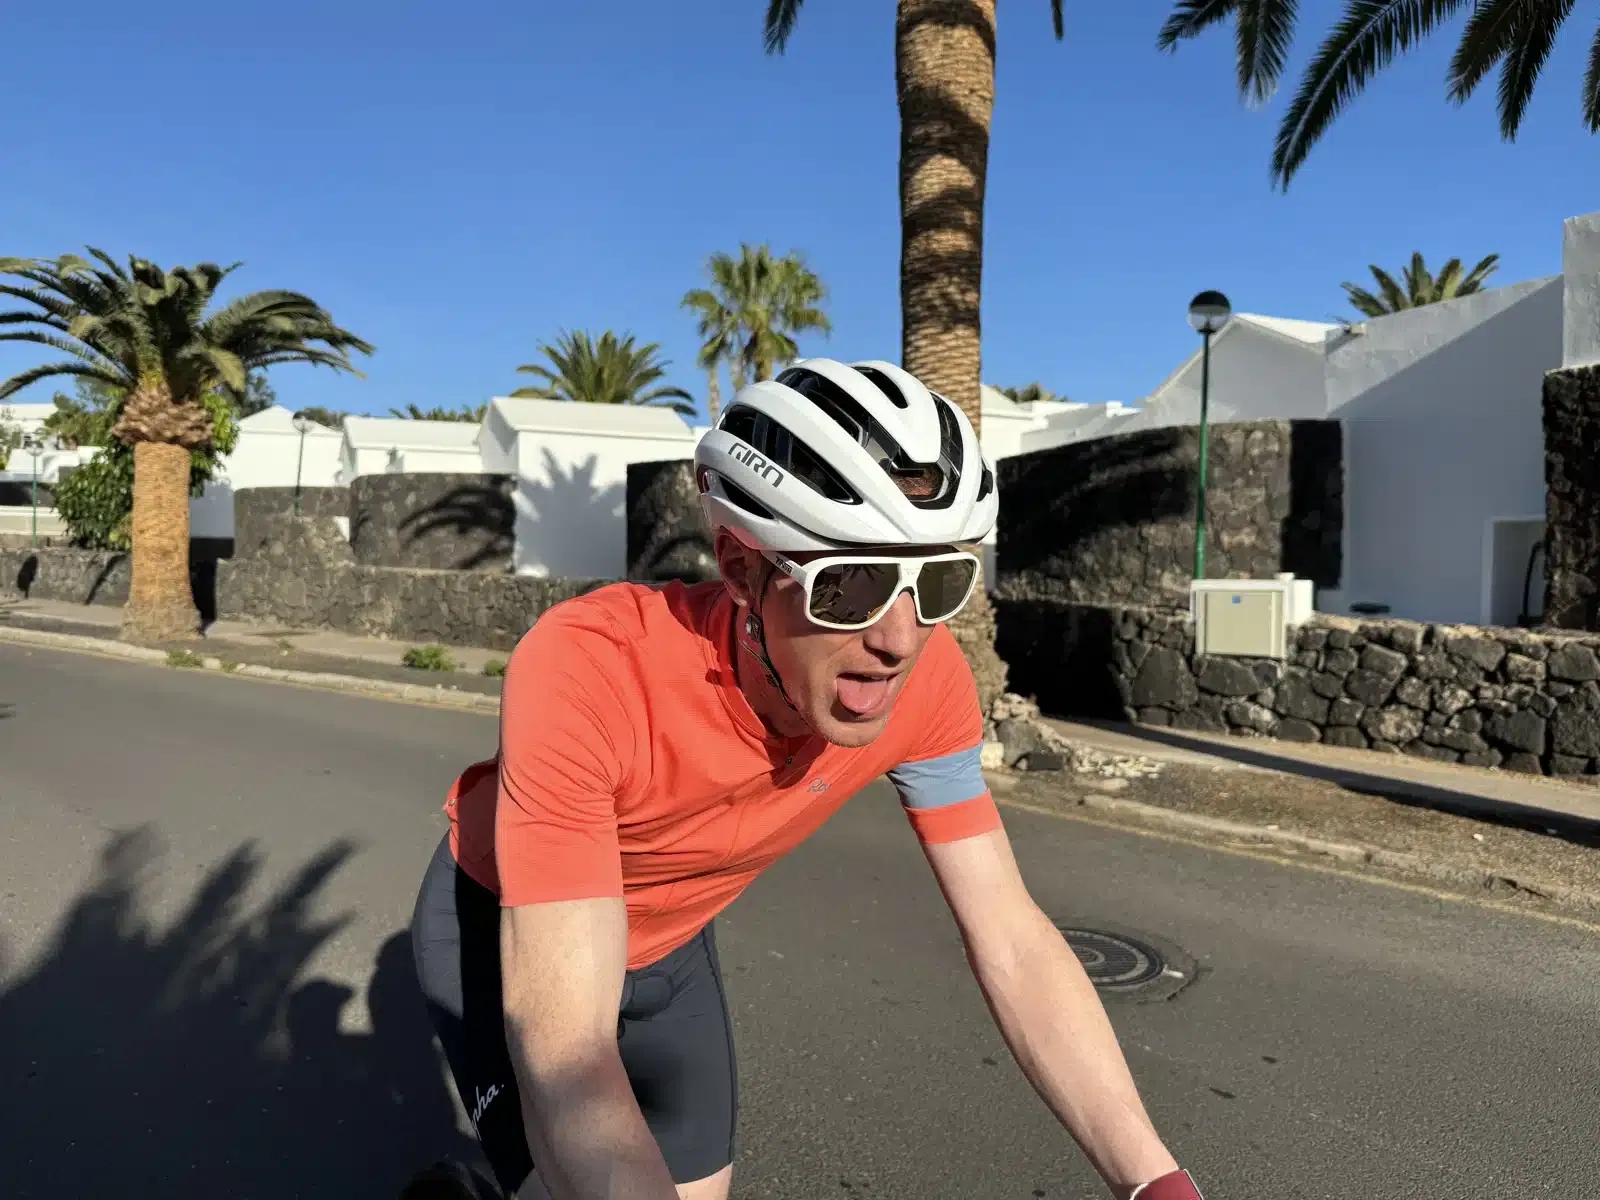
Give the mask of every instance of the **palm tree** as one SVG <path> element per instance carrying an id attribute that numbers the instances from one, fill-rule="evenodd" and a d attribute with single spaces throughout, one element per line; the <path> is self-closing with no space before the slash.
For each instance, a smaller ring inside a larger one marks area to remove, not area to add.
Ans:
<path id="1" fill-rule="evenodd" d="M 423 409 L 414 403 L 409 403 L 404 409 L 390 408 L 389 411 L 392 416 L 405 419 L 470 423 L 482 422 L 487 409 L 487 403 L 476 406 L 464 405 L 454 409 L 438 407 Z"/>
<path id="2" fill-rule="evenodd" d="M 1325 39 L 1308 67 L 1278 131 L 1271 163 L 1273 181 L 1285 190 L 1314 145 L 1377 72 L 1463 10 L 1470 12 L 1447 73 L 1447 98 L 1460 106 L 1499 65 L 1498 107 L 1501 138 L 1513 142 L 1555 38 L 1574 7 L 1572 0 L 1348 0 L 1343 17 Z M 1275 92 L 1293 36 L 1298 0 L 1181 0 L 1159 34 L 1158 45 L 1167 50 L 1232 15 L 1236 20 L 1238 85 L 1243 99 L 1259 104 Z M 1582 120 L 1589 133 L 1600 132 L 1600 32 L 1596 33 L 1582 90 Z"/>
<path id="3" fill-rule="evenodd" d="M 541 384 L 517 389 L 511 396 L 517 398 L 557 399 L 583 403 L 670 407 L 681 415 L 693 415 L 696 411 L 689 393 L 678 387 L 653 386 L 664 377 L 668 362 L 656 360 L 660 345 L 653 343 L 635 347 L 633 335 L 627 333 L 621 338 L 609 330 L 593 341 L 587 332 L 561 333 L 555 345 L 542 345 L 538 348 L 551 365 L 530 364 L 517 367 L 518 372 L 533 375 L 545 381 Z"/>
<path id="4" fill-rule="evenodd" d="M 1052 402 L 1060 399 L 1057 395 L 1045 388 L 1039 382 L 1033 382 L 1021 388 L 1009 387 L 998 389 L 1002 394 L 1015 403 Z"/>
<path id="5" fill-rule="evenodd" d="M 815 331 L 831 333 L 831 322 L 819 306 L 826 298 L 826 289 L 798 252 L 774 258 L 768 245 L 741 244 L 739 259 L 720 252 L 709 257 L 706 268 L 711 287 L 694 289 L 684 295 L 681 305 L 699 315 L 698 332 L 703 341 L 696 361 L 712 378 L 711 419 L 715 422 L 717 397 L 716 373 L 720 364 L 727 362 L 734 393 L 751 377 L 758 381 L 772 379 L 775 364 L 795 359 L 799 351 L 794 335 Z"/>
<path id="6" fill-rule="evenodd" d="M 70 396 L 57 391 L 51 399 L 55 409 L 43 422 L 43 431 L 54 437 L 60 446 L 67 449 L 105 446 L 122 396 L 121 392 L 95 380 L 79 377 L 75 382 L 75 396 Z"/>
<path id="7" fill-rule="evenodd" d="M 0 259 L 0 272 L 22 282 L 0 284 L 0 293 L 23 302 L 33 309 L 0 313 L 0 324 L 25 328 L 0 334 L 0 340 L 34 342 L 68 354 L 68 359 L 33 367 L 0 384 L 0 400 L 46 377 L 69 376 L 99 382 L 123 397 L 109 434 L 133 448 L 132 575 L 123 626 L 125 637 L 164 640 L 193 636 L 199 625 L 189 579 L 189 505 L 191 449 L 211 443 L 213 427 L 206 396 L 220 392 L 239 406 L 248 400 L 250 372 L 286 362 L 305 362 L 359 374 L 350 363 L 350 350 L 371 354 L 372 346 L 334 323 L 329 314 L 304 295 L 279 289 L 249 293 L 208 314 L 216 289 L 239 264 L 223 267 L 210 263 L 167 270 L 131 255 L 126 268 L 93 246 L 88 252 L 98 265 L 70 253 L 55 260 Z"/>
<path id="8" fill-rule="evenodd" d="M 1341 284 L 1353 306 L 1368 317 L 1379 317 L 1406 309 L 1419 307 L 1481 292 L 1484 280 L 1497 269 L 1498 254 L 1488 255 L 1464 275 L 1460 258 L 1449 259 L 1436 278 L 1428 271 L 1421 253 L 1416 252 L 1403 272 L 1404 288 L 1387 272 L 1375 265 L 1368 266 L 1380 290 L 1375 294 L 1349 281 Z"/>
<path id="9" fill-rule="evenodd" d="M 981 323 L 982 235 L 990 129 L 994 98 L 996 0 L 896 0 L 895 55 L 900 134 L 902 366 L 958 405 L 981 431 Z M 950 626 L 972 666 L 984 711 L 1004 689 L 1006 669 L 994 650 L 995 624 L 984 587 Z M 768 53 L 782 53 L 793 30 L 803 0 L 769 0 L 764 39 Z M 1064 35 L 1062 0 L 1049 0 L 1055 38 Z"/>

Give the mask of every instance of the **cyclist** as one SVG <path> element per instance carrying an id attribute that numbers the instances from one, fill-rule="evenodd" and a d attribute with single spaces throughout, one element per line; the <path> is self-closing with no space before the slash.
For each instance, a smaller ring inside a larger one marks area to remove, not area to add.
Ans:
<path id="1" fill-rule="evenodd" d="M 734 1052 L 712 921 L 766 867 L 813 833 L 859 789 L 887 773 L 955 917 L 977 979 L 1022 1070 L 1119 1199 L 1194 1200 L 1200 1195 L 1149 1122 L 1099 998 L 1074 954 L 1029 897 L 979 766 L 983 722 L 971 673 L 944 623 L 965 605 L 978 579 L 978 561 L 964 549 L 990 531 L 998 508 L 993 472 L 961 410 L 894 365 L 810 359 L 742 390 L 697 447 L 693 464 L 722 579 L 694 586 L 615 583 L 548 609 L 519 643 L 505 674 L 498 756 L 463 772 L 445 804 L 452 825 L 425 874 L 412 925 L 419 979 L 458 1090 L 501 1189 L 568 1200 L 722 1200 L 729 1195 L 737 1108 Z M 409 1195 L 472 1196 L 487 1192 L 460 1164 L 440 1164 L 416 1180 Z"/>

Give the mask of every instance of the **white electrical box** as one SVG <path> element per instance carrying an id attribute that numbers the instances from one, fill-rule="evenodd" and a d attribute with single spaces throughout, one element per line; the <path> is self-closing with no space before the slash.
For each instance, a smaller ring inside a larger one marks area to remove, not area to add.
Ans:
<path id="1" fill-rule="evenodd" d="M 1196 580 L 1191 583 L 1191 613 L 1196 625 L 1196 652 L 1201 655 L 1255 657 L 1286 659 L 1289 627 L 1303 623 L 1313 612 L 1312 582 L 1284 574 L 1270 580 Z"/>

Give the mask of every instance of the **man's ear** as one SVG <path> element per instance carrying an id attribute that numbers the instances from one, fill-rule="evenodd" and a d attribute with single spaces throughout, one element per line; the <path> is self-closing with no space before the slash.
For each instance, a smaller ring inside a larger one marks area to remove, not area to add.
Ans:
<path id="1" fill-rule="evenodd" d="M 742 607 L 749 607 L 753 601 L 760 556 L 748 548 L 726 529 L 718 529 L 715 535 L 713 548 L 723 582 L 734 602 Z"/>

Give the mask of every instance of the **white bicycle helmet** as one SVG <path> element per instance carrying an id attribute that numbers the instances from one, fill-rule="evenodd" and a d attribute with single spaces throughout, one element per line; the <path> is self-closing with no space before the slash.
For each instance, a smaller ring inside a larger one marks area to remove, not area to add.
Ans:
<path id="1" fill-rule="evenodd" d="M 822 551 L 872 545 L 940 545 L 981 541 L 995 525 L 998 501 L 992 465 L 984 457 L 970 422 L 957 406 L 893 364 L 876 360 L 846 364 L 823 357 L 797 361 L 773 379 L 743 387 L 698 445 L 693 458 L 702 505 L 711 529 L 726 528 L 747 545 L 776 552 Z"/>

